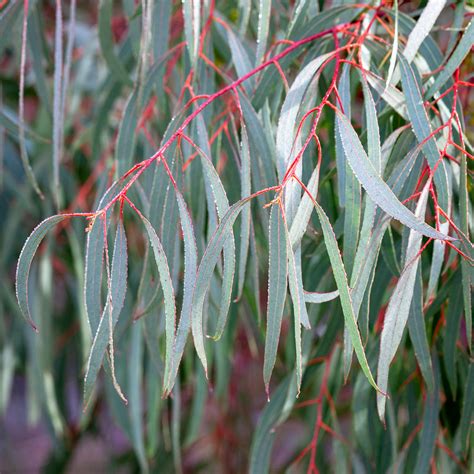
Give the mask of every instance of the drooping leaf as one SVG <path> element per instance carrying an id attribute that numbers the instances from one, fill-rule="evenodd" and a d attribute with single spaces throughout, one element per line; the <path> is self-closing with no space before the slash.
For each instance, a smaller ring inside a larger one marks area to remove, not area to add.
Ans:
<path id="1" fill-rule="evenodd" d="M 190 59 L 193 66 L 195 66 L 198 58 L 200 32 L 201 10 L 201 0 L 183 0 L 182 4 L 183 12 L 185 35 Z"/>
<path id="2" fill-rule="evenodd" d="M 424 144 L 422 150 L 434 175 L 434 180 L 438 197 L 439 204 L 446 213 L 449 209 L 450 195 L 450 188 L 447 168 L 444 160 L 440 160 L 440 153 L 437 146 L 435 137 L 431 136 L 432 132 L 431 128 L 417 81 L 413 70 L 403 55 L 400 58 L 401 73 L 403 89 L 406 99 L 406 104 L 408 112 L 414 132 L 420 144 Z"/>
<path id="3" fill-rule="evenodd" d="M 196 280 L 197 268 L 197 249 L 192 220 L 181 192 L 176 191 L 177 198 L 184 244 L 184 270 L 183 297 L 180 318 L 176 334 L 176 339 L 174 344 L 169 379 L 164 382 L 164 393 L 167 394 L 172 390 L 180 362 L 183 355 L 185 345 L 191 325 L 192 310 L 193 292 Z"/>
<path id="4" fill-rule="evenodd" d="M 241 239 L 240 250 L 239 273 L 237 299 L 241 297 L 243 289 L 245 278 L 249 246 L 250 238 L 250 229 L 251 219 L 250 206 L 246 206 L 242 211 Z M 241 140 L 241 151 L 240 155 L 241 159 L 241 198 L 243 199 L 247 197 L 251 194 L 251 163 L 249 143 L 246 124 L 242 123 L 241 131 L 242 135 Z"/>
<path id="5" fill-rule="evenodd" d="M 356 133 L 347 118 L 342 114 L 338 113 L 339 124 L 343 145 L 346 150 L 346 155 L 351 166 L 356 176 L 372 200 L 389 215 L 414 230 L 432 238 L 444 240 L 452 240 L 452 238 L 437 231 L 418 218 L 401 203 L 396 197 L 393 192 L 382 179 L 368 158 L 364 150 Z"/>
<path id="6" fill-rule="evenodd" d="M 346 274 L 340 253 L 334 231 L 324 211 L 316 201 L 312 201 L 315 207 L 322 227 L 325 243 L 338 289 L 345 322 L 345 327 L 348 331 L 360 365 L 370 384 L 376 389 L 378 389 L 368 364 L 355 317 Z"/>
<path id="7" fill-rule="evenodd" d="M 455 71 L 463 61 L 471 49 L 474 43 L 474 21 L 471 20 L 467 26 L 464 33 L 459 42 L 456 48 L 451 55 L 448 61 L 441 70 L 435 80 L 431 85 L 425 95 L 427 99 L 433 97 L 436 92 L 440 90 L 445 83 L 450 79 Z"/>
<path id="8" fill-rule="evenodd" d="M 276 359 L 284 307 L 286 298 L 288 277 L 288 249 L 287 234 L 282 210 L 279 204 L 274 204 L 271 209 L 269 232 L 269 257 L 268 290 L 267 317 L 263 375 L 267 395 L 269 396 L 269 385 Z"/>
<path id="9" fill-rule="evenodd" d="M 414 472 L 422 474 L 429 472 L 430 464 L 435 448 L 436 435 L 438 430 L 438 420 L 440 405 L 440 384 L 439 363 L 435 354 L 432 358 L 433 362 L 434 378 L 434 389 L 427 397 L 424 404 L 424 408 L 418 453 Z"/>
<path id="10" fill-rule="evenodd" d="M 29 295 L 29 274 L 32 261 L 37 250 L 46 233 L 54 227 L 60 222 L 67 218 L 73 217 L 69 214 L 63 214 L 50 217 L 41 222 L 32 232 L 24 244 L 18 260 L 16 272 L 16 295 L 22 314 L 32 327 L 37 330 L 36 326 L 31 317 L 28 299 Z"/>
<path id="11" fill-rule="evenodd" d="M 110 360 L 112 372 L 113 383 L 119 395 L 126 403 L 126 400 L 123 395 L 115 380 L 113 348 L 112 344 L 113 338 L 113 333 L 123 306 L 127 289 L 128 260 L 127 241 L 125 232 L 122 221 L 118 221 L 112 260 L 112 265 L 110 271 L 110 280 L 108 284 L 107 300 L 104 308 L 96 331 L 93 335 L 93 340 L 89 356 L 86 367 L 86 374 L 84 380 L 84 406 L 87 407 L 90 401 L 95 383 L 108 345 L 110 349 Z"/>
<path id="12" fill-rule="evenodd" d="M 411 229 L 406 252 L 405 263 L 404 268 L 390 299 L 385 315 L 381 338 L 377 374 L 377 382 L 381 390 L 386 393 L 388 386 L 388 377 L 389 367 L 401 341 L 402 337 L 409 314 L 413 296 L 415 281 L 419 260 L 419 254 L 422 238 L 422 234 Z M 425 186 L 418 201 L 415 213 L 416 218 L 422 218 L 425 214 L 429 189 L 429 181 Z M 386 401 L 386 396 L 379 393 L 377 395 L 377 405 L 379 417 L 384 420 Z"/>
<path id="13" fill-rule="evenodd" d="M 287 247 L 288 262 L 287 266 L 288 278 L 288 282 L 293 305 L 294 332 L 295 336 L 295 362 L 296 384 L 297 397 L 299 397 L 302 378 L 302 369 L 301 326 L 301 307 L 305 304 L 304 297 L 303 288 L 298 276 L 295 254 L 292 248 L 286 221 L 285 220 L 285 216 L 283 216 L 283 222 L 285 235 L 285 239 Z M 269 280 L 269 287 L 272 283 Z"/>
<path id="14" fill-rule="evenodd" d="M 141 218 L 146 230 L 152 248 L 160 279 L 160 284 L 163 292 L 165 312 L 165 364 L 164 381 L 168 380 L 171 367 L 173 350 L 175 338 L 176 305 L 173 285 L 169 267 L 166 255 L 160 240 L 155 230 L 147 218 L 141 215 Z"/>
<path id="15" fill-rule="evenodd" d="M 256 61 L 256 65 L 260 64 L 264 56 L 266 49 L 268 38 L 272 3 L 271 0 L 259 0 L 258 26 L 257 33 L 257 42 Z"/>
<path id="16" fill-rule="evenodd" d="M 427 332 L 423 315 L 422 299 L 423 297 L 422 290 L 421 265 L 419 265 L 414 286 L 414 290 L 413 299 L 410 308 L 410 312 L 407 323 L 410 337 L 419 366 L 429 392 L 433 391 L 434 381 L 433 371 L 427 336 Z"/>
<path id="17" fill-rule="evenodd" d="M 193 294 L 192 311 L 192 331 L 195 348 L 207 374 L 207 360 L 204 347 L 203 326 L 203 308 L 206 297 L 214 270 L 224 245 L 227 240 L 231 235 L 233 225 L 244 205 L 249 204 L 249 197 L 238 202 L 229 208 L 220 221 L 218 226 L 210 240 L 199 265 Z"/>

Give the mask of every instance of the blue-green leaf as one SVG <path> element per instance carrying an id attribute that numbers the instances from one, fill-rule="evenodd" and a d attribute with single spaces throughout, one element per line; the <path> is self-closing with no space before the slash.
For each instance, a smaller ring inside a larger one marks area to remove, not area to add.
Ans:
<path id="1" fill-rule="evenodd" d="M 20 254 L 16 271 L 16 295 L 22 314 L 32 327 L 37 331 L 37 329 L 31 317 L 28 299 L 29 293 L 29 274 L 32 261 L 37 250 L 46 233 L 60 222 L 72 215 L 64 214 L 50 217 L 41 222 L 33 231 L 28 238 L 25 243 Z"/>
<path id="2" fill-rule="evenodd" d="M 277 351 L 280 335 L 281 325 L 287 290 L 288 268 L 288 249 L 287 234 L 282 210 L 279 204 L 274 204 L 271 209 L 269 231 L 269 262 L 268 285 L 267 321 L 266 332 L 263 376 L 267 394 L 269 397 L 269 385 L 276 359 Z"/>
<path id="3" fill-rule="evenodd" d="M 383 180 L 368 158 L 357 135 L 348 119 L 338 111 L 338 116 L 340 131 L 344 148 L 345 148 L 348 161 L 356 176 L 372 200 L 382 209 L 388 214 L 412 229 L 432 238 L 444 240 L 453 240 L 452 238 L 437 231 L 418 218 L 399 201 L 393 192 Z"/>

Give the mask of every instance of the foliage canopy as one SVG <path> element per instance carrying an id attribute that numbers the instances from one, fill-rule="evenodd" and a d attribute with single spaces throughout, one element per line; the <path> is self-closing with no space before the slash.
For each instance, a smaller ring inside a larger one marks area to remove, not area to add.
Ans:
<path id="1" fill-rule="evenodd" d="M 473 19 L 469 3 L 428 0 L 417 10 L 409 2 L 241 1 L 101 0 L 92 12 L 84 2 L 0 1 L 1 96 L 2 212 L 2 289 L 0 330 L 2 395 L 0 409 L 6 411 L 14 370 L 26 372 L 30 418 L 43 414 L 66 464 L 78 438 L 92 430 L 102 399 L 134 449 L 132 464 L 141 470 L 196 470 L 218 465 L 219 444 L 237 438 L 229 472 L 284 470 L 382 472 L 464 472 L 473 458 L 471 430 L 474 394 L 472 359 L 472 270 L 470 164 L 473 157 L 472 112 L 467 107 L 472 86 Z M 236 428 L 236 398 L 254 398 L 242 408 L 252 439 L 239 439 L 239 431 L 210 443 L 217 454 L 192 457 L 208 431 L 203 427 L 213 405 L 218 408 L 223 434 Z M 66 388 L 71 378 L 75 390 L 83 390 L 83 414 L 75 417 L 69 413 Z M 293 423 L 297 434 L 278 457 L 274 444 L 290 440 Z M 11 316 L 21 313 L 39 335 Z M 16 306 L 11 280 L 16 262 Z"/>

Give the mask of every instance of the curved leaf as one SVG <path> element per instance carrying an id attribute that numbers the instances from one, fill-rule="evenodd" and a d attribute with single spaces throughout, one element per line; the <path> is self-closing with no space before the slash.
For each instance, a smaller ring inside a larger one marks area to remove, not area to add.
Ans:
<path id="1" fill-rule="evenodd" d="M 28 288 L 29 280 L 29 274 L 32 261 L 37 250 L 46 233 L 64 219 L 74 216 L 70 214 L 63 214 L 50 217 L 41 222 L 32 232 L 26 241 L 23 247 L 18 260 L 16 272 L 16 295 L 22 314 L 36 332 L 38 330 L 31 317 L 28 299 L 29 292 Z"/>
<path id="2" fill-rule="evenodd" d="M 382 179 L 377 171 L 369 160 L 356 133 L 348 119 L 338 111 L 338 117 L 341 136 L 343 145 L 346 150 L 346 155 L 349 163 L 359 181 L 374 202 L 389 215 L 412 229 L 432 238 L 450 241 L 454 239 L 437 231 L 418 218 L 398 200 L 394 193 Z"/>

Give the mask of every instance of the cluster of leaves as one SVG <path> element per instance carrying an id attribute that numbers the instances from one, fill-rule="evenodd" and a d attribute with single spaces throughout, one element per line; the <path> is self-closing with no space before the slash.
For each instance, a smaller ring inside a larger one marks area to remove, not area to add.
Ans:
<path id="1" fill-rule="evenodd" d="M 238 468 L 258 473 L 284 468 L 366 472 L 465 471 L 473 455 L 474 442 L 470 436 L 474 395 L 471 306 L 473 249 L 468 236 L 472 225 L 468 189 L 473 150 L 464 115 L 472 87 L 469 56 L 474 40 L 474 25 L 466 2 L 428 1 L 419 11 L 407 2 L 261 1 L 123 0 L 119 8 L 110 0 L 99 1 L 97 22 L 86 5 L 60 1 L 4 1 L 0 12 L 2 177 L 2 298 L 0 303 L 2 410 L 6 409 L 15 365 L 26 372 L 31 421 L 44 413 L 54 437 L 68 447 L 90 429 L 102 398 L 132 444 L 140 470 L 170 462 L 178 472 L 190 464 L 185 455 L 202 436 L 202 423 L 212 399 L 225 406 L 237 381 L 239 341 L 243 339 L 263 372 L 262 383 L 253 386 L 253 395 L 266 389 L 269 401 L 257 420 L 250 445 L 240 445 Z M 70 416 L 65 387 L 72 374 L 83 375 L 83 415 Z M 281 461 L 272 455 L 274 444 L 293 420 L 304 430 Z M 16 305 L 9 280 L 18 256 L 16 235 L 51 214 L 34 229 L 23 246 L 16 269 Z M 40 334 L 34 334 L 8 315 L 20 312 Z M 103 368 L 103 389 L 96 381 Z"/>

